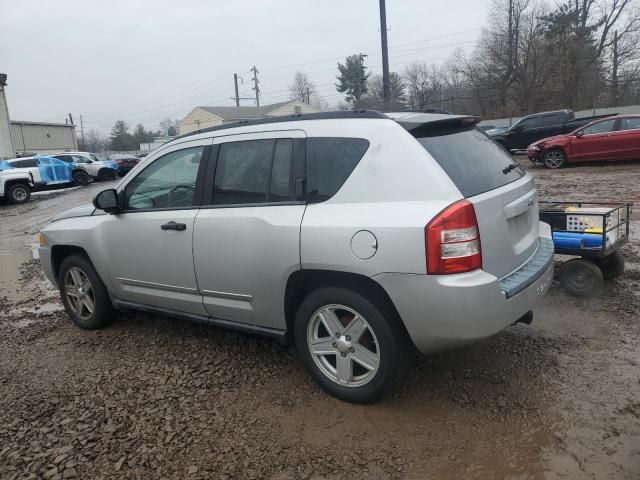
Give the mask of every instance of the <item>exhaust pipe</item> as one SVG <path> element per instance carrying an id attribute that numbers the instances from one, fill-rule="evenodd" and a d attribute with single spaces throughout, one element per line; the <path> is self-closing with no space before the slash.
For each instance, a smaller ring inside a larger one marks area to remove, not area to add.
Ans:
<path id="1" fill-rule="evenodd" d="M 529 325 L 532 323 L 533 317 L 533 313 L 531 310 L 517 320 L 515 321 L 513 325 L 515 325 L 519 323 L 523 323 Z"/>

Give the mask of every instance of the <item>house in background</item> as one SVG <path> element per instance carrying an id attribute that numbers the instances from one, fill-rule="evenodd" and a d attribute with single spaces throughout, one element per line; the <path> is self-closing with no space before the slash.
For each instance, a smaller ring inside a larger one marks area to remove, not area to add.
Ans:
<path id="1" fill-rule="evenodd" d="M 200 129 L 217 126 L 224 123 L 235 122 L 243 120 L 263 118 L 305 113 L 315 113 L 321 110 L 299 100 L 291 100 L 270 105 L 252 106 L 200 106 L 196 107 L 184 118 L 178 124 L 179 134 L 186 134 Z"/>

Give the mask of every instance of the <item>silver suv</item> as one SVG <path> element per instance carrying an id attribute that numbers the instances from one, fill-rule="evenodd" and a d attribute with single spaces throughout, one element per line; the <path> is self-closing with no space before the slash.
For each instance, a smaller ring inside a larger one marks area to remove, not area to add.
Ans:
<path id="1" fill-rule="evenodd" d="M 315 114 L 245 122 L 197 131 L 173 140 L 148 156 L 114 189 L 101 191 L 90 206 L 73 209 L 54 220 L 41 234 L 40 258 L 50 280 L 59 287 L 65 308 L 76 325 L 89 329 L 103 327 L 115 318 L 114 309 L 143 310 L 274 337 L 283 342 L 293 342 L 314 379 L 331 394 L 352 402 L 374 401 L 392 389 L 415 347 L 423 354 L 456 347 L 494 334 L 517 321 L 530 321 L 532 307 L 546 292 L 551 282 L 553 249 L 549 226 L 539 222 L 534 183 L 501 147 L 475 127 L 476 118 L 450 115 L 359 111 Z"/>

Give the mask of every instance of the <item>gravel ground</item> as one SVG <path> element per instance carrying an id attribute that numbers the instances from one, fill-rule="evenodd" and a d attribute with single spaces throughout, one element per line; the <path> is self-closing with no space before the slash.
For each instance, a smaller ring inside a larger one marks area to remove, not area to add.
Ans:
<path id="1" fill-rule="evenodd" d="M 375 478 L 629 478 L 640 478 L 640 222 L 634 220 L 634 243 L 624 248 L 628 272 L 606 285 L 602 297 L 586 300 L 569 297 L 556 285 L 535 313 L 532 326 L 518 325 L 471 347 L 415 360 L 407 383 L 391 400 L 372 406 L 349 405 L 327 396 L 307 377 L 293 351 L 271 341 L 156 316 L 128 313 L 106 330 L 89 332 L 74 328 L 63 313 L 55 290 L 47 283 L 29 248 L 38 229 L 65 208 L 86 203 L 105 184 L 40 196 L 24 206 L 0 205 L 0 478 L 211 478 L 328 479 Z M 566 168 L 557 172 L 532 167 L 542 199 L 599 199 L 640 201 L 640 163 Z"/>

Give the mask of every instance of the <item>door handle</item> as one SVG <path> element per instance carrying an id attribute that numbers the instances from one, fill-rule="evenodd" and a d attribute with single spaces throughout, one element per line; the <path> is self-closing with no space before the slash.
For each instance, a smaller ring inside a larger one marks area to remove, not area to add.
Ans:
<path id="1" fill-rule="evenodd" d="M 173 221 L 168 222 L 168 223 L 161 225 L 161 229 L 164 230 L 171 230 L 182 231 L 186 230 L 186 224 L 182 223 L 177 223 Z"/>

